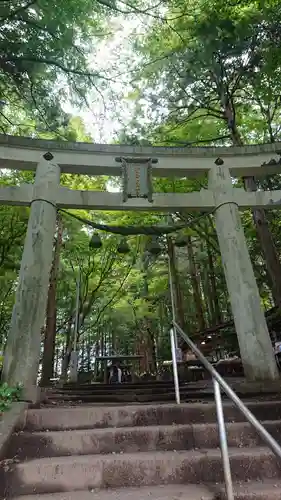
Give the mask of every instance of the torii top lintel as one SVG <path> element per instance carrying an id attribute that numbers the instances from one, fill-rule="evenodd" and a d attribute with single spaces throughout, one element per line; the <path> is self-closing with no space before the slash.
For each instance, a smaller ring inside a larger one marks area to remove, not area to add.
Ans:
<path id="1" fill-rule="evenodd" d="M 121 175 L 120 162 L 115 160 L 121 157 L 150 158 L 158 161 L 152 164 L 152 170 L 153 176 L 162 177 L 194 177 L 199 176 L 210 170 L 218 158 L 230 171 L 233 176 L 259 176 L 270 175 L 281 172 L 281 143 L 235 147 L 148 147 L 121 145 L 112 145 L 81 143 L 61 142 L 4 135 L 0 135 L 0 168 L 7 168 L 23 170 L 35 170 L 38 163 L 43 154 L 47 152 L 52 153 L 55 162 L 60 165 L 62 172 L 92 175 Z"/>

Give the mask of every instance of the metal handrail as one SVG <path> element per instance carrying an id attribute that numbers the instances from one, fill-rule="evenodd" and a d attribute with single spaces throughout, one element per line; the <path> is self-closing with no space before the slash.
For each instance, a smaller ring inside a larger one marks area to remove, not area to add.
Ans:
<path id="1" fill-rule="evenodd" d="M 234 500 L 234 494 L 230 468 L 230 464 L 227 441 L 221 394 L 221 388 L 237 407 L 246 418 L 249 423 L 252 424 L 256 431 L 271 449 L 277 457 L 281 459 L 281 448 L 277 442 L 244 404 L 241 400 L 226 382 L 219 374 L 199 349 L 182 329 L 175 321 L 172 321 L 173 327 L 171 330 L 171 339 L 176 337 L 176 332 L 178 332 L 207 370 L 212 376 L 214 387 L 214 392 L 216 407 L 219 432 L 220 445 L 222 457 L 226 491 L 228 500 Z M 178 380 L 177 366 L 175 354 L 173 354 L 174 374 L 176 369 L 175 392 L 177 392 Z M 171 342 L 172 350 L 174 350 L 175 342 Z M 179 395 L 176 394 L 177 402 L 180 402 Z"/>

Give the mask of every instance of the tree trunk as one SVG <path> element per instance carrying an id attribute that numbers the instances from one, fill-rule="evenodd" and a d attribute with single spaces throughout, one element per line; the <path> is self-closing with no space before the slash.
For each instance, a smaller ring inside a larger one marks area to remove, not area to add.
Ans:
<path id="1" fill-rule="evenodd" d="M 94 369 L 94 379 L 96 382 L 98 377 L 100 366 L 100 362 L 97 361 L 98 356 L 99 358 L 100 350 L 100 331 L 98 330 L 95 342 L 94 353 L 95 360 Z"/>
<path id="2" fill-rule="evenodd" d="M 178 322 L 180 327 L 184 330 L 185 328 L 185 319 L 183 303 L 183 299 L 180 285 L 178 272 L 177 270 L 175 252 L 174 245 L 170 237 L 167 238 L 168 254 L 170 263 L 170 267 L 172 283 L 174 298 L 176 317 L 176 321 Z"/>
<path id="3" fill-rule="evenodd" d="M 272 292 L 275 304 L 277 306 L 281 307 L 281 265 L 273 239 L 266 217 L 265 211 L 262 209 L 253 209 L 253 218 L 259 240 L 265 259 L 266 266 L 272 285 Z M 244 180 L 246 191 L 257 191 L 257 185 L 255 180 L 252 176 Z"/>
<path id="4" fill-rule="evenodd" d="M 42 363 L 42 377 L 41 382 L 42 386 L 47 386 L 50 384 L 50 380 L 53 376 L 54 368 L 55 340 L 56 334 L 56 297 L 57 279 L 59 264 L 60 252 L 62 241 L 62 232 L 63 230 L 61 218 L 58 214 L 57 221 L 57 237 L 55 242 L 54 253 L 50 277 L 46 316 L 46 322 L 44 342 L 44 347 Z"/>
<path id="5" fill-rule="evenodd" d="M 81 362 L 80 360 L 81 365 L 80 367 L 81 371 L 85 371 L 85 362 L 86 348 L 85 341 L 84 337 L 82 341 L 81 352 Z"/>
<path id="6" fill-rule="evenodd" d="M 156 357 L 155 338 L 154 333 L 152 327 L 148 326 L 147 329 L 147 338 L 148 350 L 149 358 L 148 362 L 149 370 L 150 372 L 155 373 L 157 369 Z"/>
<path id="7" fill-rule="evenodd" d="M 105 354 L 105 347 L 104 343 L 105 333 L 104 329 L 102 329 L 100 339 L 100 352 L 101 354 L 99 355 L 104 356 Z"/>
<path id="8" fill-rule="evenodd" d="M 66 344 L 62 365 L 62 370 L 60 379 L 62 383 L 65 383 L 67 378 L 67 373 L 70 360 L 71 353 L 72 347 L 72 326 L 73 320 L 71 312 L 70 314 L 66 337 Z"/>
<path id="9" fill-rule="evenodd" d="M 209 269 L 210 288 L 211 292 L 211 300 L 212 304 L 213 316 L 212 321 L 214 325 L 219 324 L 222 322 L 222 318 L 220 308 L 219 300 L 217 290 L 215 274 L 214 268 L 213 257 L 212 252 L 210 246 L 207 241 L 207 250 Z"/>
<path id="10" fill-rule="evenodd" d="M 58 369 L 59 357 L 60 351 L 58 346 L 56 349 L 55 355 L 55 359 L 54 368 L 55 376 L 57 379 L 58 373 Z"/>
<path id="11" fill-rule="evenodd" d="M 199 277 L 197 272 L 191 238 L 192 237 L 188 236 L 187 241 L 187 248 L 189 263 L 189 269 L 192 286 L 194 303 L 196 312 L 197 322 L 198 328 L 200 331 L 205 330 L 206 326 L 204 315 L 204 311 L 201 294 L 200 287 Z"/>
<path id="12" fill-rule="evenodd" d="M 140 361 L 140 368 L 142 373 L 148 373 L 150 370 L 150 350 L 149 346 L 147 328 L 147 324 L 145 323 L 139 333 L 138 338 L 138 346 L 137 350 L 138 352 L 142 357 Z"/>
<path id="13" fill-rule="evenodd" d="M 200 277 L 201 289 L 202 300 L 205 307 L 204 306 L 205 312 L 205 323 L 207 327 L 212 325 L 213 323 L 213 319 L 214 313 L 210 286 L 209 277 L 208 267 L 206 266 L 200 266 L 199 277 Z"/>
<path id="14" fill-rule="evenodd" d="M 86 344 L 87 362 L 87 371 L 90 372 L 92 368 L 92 344 L 91 344 L 89 336 L 88 336 Z"/>

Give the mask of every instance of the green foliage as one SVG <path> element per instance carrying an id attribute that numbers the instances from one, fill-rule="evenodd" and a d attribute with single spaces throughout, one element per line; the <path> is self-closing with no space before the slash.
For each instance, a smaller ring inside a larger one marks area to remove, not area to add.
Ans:
<path id="1" fill-rule="evenodd" d="M 20 400 L 21 395 L 22 391 L 22 386 L 18 385 L 17 387 L 10 387 L 5 383 L 3 383 L 0 387 L 0 415 L 5 411 L 9 410 L 10 407 L 13 402 Z"/>
<path id="2" fill-rule="evenodd" d="M 100 92 L 105 82 L 101 75 L 89 66 L 89 57 L 95 50 L 95 41 L 106 35 L 104 21 L 112 9 L 106 9 L 98 0 L 66 1 L 48 0 L 26 1 L 15 0 L 11 2 L 1 2 L 0 14 L 1 30 L 0 48 L 1 52 L 0 96 L 6 105 L 1 112 L 0 126 L 3 131 L 12 130 L 13 134 L 19 131 L 26 136 L 29 127 L 36 128 L 40 124 L 41 129 L 55 129 L 65 125 L 69 119 L 60 106 L 66 101 L 74 103 L 85 101 L 87 92 L 98 84 Z"/>
<path id="3" fill-rule="evenodd" d="M 148 123 L 145 136 L 142 129 L 142 137 L 158 142 L 186 144 L 214 143 L 218 145 L 236 140 L 232 133 L 236 125 L 240 128 L 240 136 L 249 142 L 272 141 L 278 137 L 280 120 L 280 94 L 279 90 L 281 37 L 278 28 L 281 18 L 281 8 L 277 3 L 239 2 L 236 6 L 230 1 L 213 0 L 209 2 L 201 0 L 185 3 L 171 0 L 168 4 L 165 23 L 157 17 L 150 30 L 136 40 L 135 46 L 142 58 L 143 64 L 139 64 L 139 85 L 134 79 L 134 89 L 139 88 L 136 94 L 136 117 L 132 123 L 137 120 L 138 102 L 149 102 Z"/>

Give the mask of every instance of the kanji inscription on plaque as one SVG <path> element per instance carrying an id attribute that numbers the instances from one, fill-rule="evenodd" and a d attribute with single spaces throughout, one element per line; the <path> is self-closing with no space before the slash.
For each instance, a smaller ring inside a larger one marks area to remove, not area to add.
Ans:
<path id="1" fill-rule="evenodd" d="M 142 158 L 128 158 L 123 157 L 119 158 L 116 158 L 116 161 L 121 162 L 122 166 L 123 195 L 123 200 L 124 202 L 131 198 L 142 198 L 146 199 L 150 202 L 152 202 L 152 164 L 157 163 L 158 159 Z"/>

